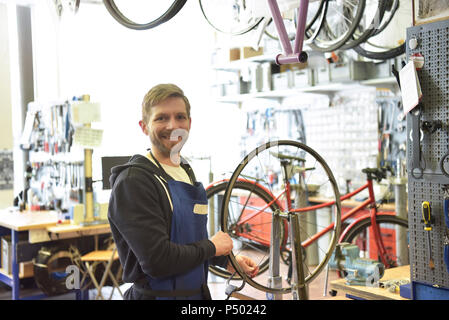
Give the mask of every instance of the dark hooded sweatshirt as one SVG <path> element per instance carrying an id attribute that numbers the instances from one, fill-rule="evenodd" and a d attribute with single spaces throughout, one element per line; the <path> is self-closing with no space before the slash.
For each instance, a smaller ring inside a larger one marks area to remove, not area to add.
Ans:
<path id="1" fill-rule="evenodd" d="M 172 211 L 167 193 L 163 185 L 168 189 L 166 182 L 171 178 L 147 158 L 141 155 L 134 155 L 127 164 L 112 168 L 110 182 L 112 189 L 109 203 L 108 216 L 113 237 L 116 244 L 123 269 L 123 281 L 130 283 L 142 282 L 145 278 L 145 274 L 155 278 L 171 276 L 185 273 L 208 260 L 212 264 L 224 267 L 227 263 L 226 257 L 215 257 L 215 246 L 210 240 L 206 239 L 186 245 L 177 244 L 170 241 Z M 192 181 L 196 181 L 191 166 L 181 165 L 187 172 Z"/>

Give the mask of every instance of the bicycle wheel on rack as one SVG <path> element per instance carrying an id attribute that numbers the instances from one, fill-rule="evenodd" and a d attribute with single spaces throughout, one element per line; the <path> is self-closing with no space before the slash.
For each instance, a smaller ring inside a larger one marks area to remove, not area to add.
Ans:
<path id="1" fill-rule="evenodd" d="M 350 49 L 364 42 L 372 36 L 377 32 L 383 19 L 388 6 L 392 0 L 382 0 L 372 1 L 368 0 L 366 6 L 364 14 L 361 20 L 359 25 L 354 32 L 352 36 L 340 49 L 345 50 Z"/>
<path id="2" fill-rule="evenodd" d="M 112 0 L 103 0 L 105 7 L 114 19 L 125 27 L 136 30 L 145 30 L 153 28 L 168 21 L 176 15 L 182 8 L 185 4 L 187 0 L 154 1 L 146 1 Z"/>
<path id="3" fill-rule="evenodd" d="M 391 59 L 405 53 L 405 28 L 412 25 L 412 8 L 411 1 L 406 1 L 394 0 L 391 6 L 386 11 L 380 26 L 372 36 L 363 43 L 353 48 L 355 52 L 362 56 L 370 59 L 381 60 Z"/>
<path id="4" fill-rule="evenodd" d="M 307 19 L 305 33 L 305 39 L 311 41 L 313 40 L 313 38 L 318 31 L 319 26 L 321 26 L 321 19 L 324 15 L 323 16 L 322 11 L 326 6 L 328 0 L 320 0 L 319 2 L 315 2 L 309 3 L 307 15 Z M 296 36 L 297 25 L 298 21 L 298 8 L 295 8 L 288 11 L 282 13 L 285 27 L 290 40 L 294 40 Z M 279 40 L 278 33 L 274 24 L 273 19 L 271 19 L 265 29 L 265 34 L 271 38 L 275 40 Z"/>
<path id="5" fill-rule="evenodd" d="M 408 245 L 408 221 L 393 215 L 378 213 L 376 220 L 379 227 L 382 240 L 387 253 L 386 261 L 388 261 L 386 268 L 395 267 L 409 264 Z M 366 218 L 361 220 L 354 225 L 347 228 L 349 228 L 341 241 L 356 244 L 360 249 L 360 256 L 363 258 L 368 258 L 381 261 L 375 242 L 374 234 L 371 230 L 371 217 Z"/>
<path id="6" fill-rule="evenodd" d="M 341 1 L 328 1 L 327 4 L 326 10 L 322 10 L 325 17 L 313 42 L 307 44 L 313 49 L 322 52 L 329 52 L 334 51 L 342 47 L 351 38 L 358 27 L 364 13 L 365 7 L 365 0 L 343 0 Z"/>
<path id="7" fill-rule="evenodd" d="M 238 230 L 233 237 L 234 247 L 238 247 L 241 253 L 246 255 L 259 262 L 259 273 L 265 272 L 268 268 L 268 257 L 270 242 L 270 231 L 272 220 L 272 213 L 280 208 L 277 202 L 273 200 L 273 196 L 266 190 L 254 183 L 246 181 L 237 181 L 230 199 L 229 213 L 229 219 L 236 223 L 256 212 L 263 210 L 254 217 L 249 219 L 239 226 Z M 228 182 L 224 181 L 214 185 L 206 190 L 209 207 L 209 218 L 218 222 L 221 210 L 222 201 Z M 210 265 L 209 270 L 216 275 L 225 278 L 229 278 L 232 274 L 221 267 Z M 281 221 L 280 228 L 281 232 L 280 236 L 282 247 L 286 245 L 287 227 L 286 221 Z M 209 237 L 218 231 L 220 226 L 216 224 L 214 225 L 209 224 Z M 241 279 L 238 275 L 232 279 Z"/>
<path id="8" fill-rule="evenodd" d="M 216 30 L 222 33 L 233 35 L 241 35 L 255 28 L 263 19 L 263 17 L 255 17 L 251 8 L 245 0 L 199 0 L 200 8 L 207 22 Z"/>
<path id="9" fill-rule="evenodd" d="M 338 240 L 341 213 L 340 196 L 335 179 L 330 169 L 322 157 L 311 148 L 297 141 L 281 140 L 266 143 L 258 147 L 248 154 L 237 167 L 230 179 L 223 198 L 221 214 L 221 228 L 233 238 L 240 238 L 241 227 L 248 218 L 239 216 L 236 220 L 232 209 L 233 203 L 232 196 L 238 189 L 239 184 L 243 181 L 256 181 L 279 199 L 285 214 L 299 214 L 302 252 L 306 258 L 305 273 L 305 283 L 312 281 L 323 269 L 329 260 Z M 282 278 L 282 284 L 275 288 L 268 287 L 266 275 L 261 275 L 251 278 L 245 275 L 236 262 L 235 256 L 242 253 L 236 245 L 229 257 L 233 266 L 244 280 L 254 287 L 265 292 L 286 294 L 291 291 L 291 286 L 287 280 L 289 266 L 284 264 L 279 265 Z M 284 180 L 285 175 L 291 186 L 291 191 L 296 199 L 304 196 L 305 186 L 309 187 L 309 198 L 311 194 L 311 189 L 319 190 L 319 193 L 335 202 L 335 210 L 317 213 L 311 210 L 307 201 L 293 201 L 285 191 Z M 268 252 L 264 253 L 259 252 L 260 256 L 256 262 L 269 261 Z M 330 230 L 318 239 L 313 237 L 326 227 Z M 280 253 L 283 255 L 290 250 L 288 240 L 285 249 Z M 291 206 L 293 202 L 301 204 Z M 271 233 L 271 227 L 265 229 Z M 250 217 L 255 218 L 257 214 Z"/>

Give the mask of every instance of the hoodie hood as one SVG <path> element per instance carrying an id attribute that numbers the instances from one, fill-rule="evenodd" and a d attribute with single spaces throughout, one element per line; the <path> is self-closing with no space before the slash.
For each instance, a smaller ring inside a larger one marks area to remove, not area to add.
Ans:
<path id="1" fill-rule="evenodd" d="M 131 167 L 137 167 L 155 174 L 161 175 L 160 169 L 144 156 L 138 154 L 131 157 L 127 163 L 113 167 L 111 170 L 111 175 L 109 179 L 110 184 L 111 188 L 115 185 L 114 184 L 121 172 Z"/>

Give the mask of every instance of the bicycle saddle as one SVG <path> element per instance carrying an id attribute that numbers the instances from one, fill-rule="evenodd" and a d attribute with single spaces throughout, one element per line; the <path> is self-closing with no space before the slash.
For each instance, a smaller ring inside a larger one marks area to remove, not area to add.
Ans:
<path id="1" fill-rule="evenodd" d="M 305 159 L 298 157 L 282 154 L 280 153 L 270 152 L 270 154 L 277 158 L 282 159 L 294 160 L 301 161 L 306 161 Z"/>
<path id="2" fill-rule="evenodd" d="M 367 174 L 368 179 L 376 179 L 379 183 L 382 179 L 386 178 L 386 170 L 387 172 L 388 168 L 365 168 L 361 171 L 366 174 Z"/>

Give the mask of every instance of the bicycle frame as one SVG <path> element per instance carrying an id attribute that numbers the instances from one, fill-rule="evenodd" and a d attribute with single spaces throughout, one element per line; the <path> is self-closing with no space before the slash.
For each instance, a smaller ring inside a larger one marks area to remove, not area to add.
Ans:
<path id="1" fill-rule="evenodd" d="M 307 54 L 302 50 L 303 48 L 309 0 L 300 0 L 300 5 L 298 9 L 298 22 L 293 50 L 290 42 L 280 11 L 277 0 L 267 0 L 270 11 L 283 49 L 283 53 L 276 56 L 275 60 L 277 64 L 284 64 L 306 62 L 307 60 Z"/>
<path id="2" fill-rule="evenodd" d="M 368 207 L 370 208 L 370 214 L 365 214 L 354 221 L 347 227 L 344 230 L 340 236 L 339 241 L 340 243 L 348 231 L 361 220 L 366 218 L 369 215 L 371 219 L 371 227 L 374 234 L 375 242 L 383 264 L 387 266 L 388 263 L 385 257 L 386 253 L 386 250 L 381 238 L 379 226 L 376 222 L 376 217 L 378 213 L 374 193 L 372 180 L 368 179 L 364 185 L 349 193 L 341 197 L 340 201 L 346 200 L 367 189 L 370 197 L 357 206 L 352 209 L 341 217 L 342 223 L 357 213 Z M 276 196 L 268 189 L 255 181 L 240 178 L 237 180 L 251 183 L 267 192 L 273 199 L 261 209 L 247 215 L 242 219 L 238 221 L 237 225 L 243 225 L 248 221 L 263 212 L 275 202 L 284 213 L 285 207 L 280 200 L 283 195 L 286 195 L 287 209 L 288 213 L 298 213 L 310 211 L 333 206 L 336 201 L 332 201 L 319 204 L 296 209 L 292 209 L 291 204 L 291 192 L 290 181 L 286 181 L 284 190 L 280 194 Z M 334 223 L 331 224 L 304 241 L 300 244 L 305 248 L 311 245 L 328 232 L 334 228 Z M 210 187 L 218 183 L 229 180 L 225 179 L 208 186 Z"/>

